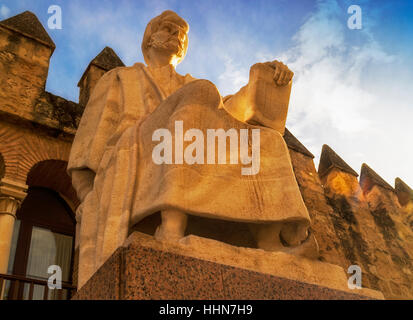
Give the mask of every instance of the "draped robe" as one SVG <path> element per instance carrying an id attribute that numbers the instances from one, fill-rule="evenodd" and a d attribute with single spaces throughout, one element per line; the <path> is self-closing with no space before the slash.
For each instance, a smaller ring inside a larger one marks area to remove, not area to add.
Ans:
<path id="1" fill-rule="evenodd" d="M 253 125 L 238 120 L 225 109 L 225 105 L 215 86 L 207 80 L 195 80 L 190 75 L 180 76 L 171 69 L 152 71 L 142 64 L 138 63 L 131 67 L 116 68 L 106 73 L 98 82 L 85 109 L 72 147 L 68 167 L 68 173 L 89 172 L 81 183 L 73 180 L 74 187 L 80 196 L 81 204 L 77 211 L 77 218 L 80 223 L 79 238 L 79 259 L 78 288 L 82 286 L 104 262 L 127 238 L 129 228 L 147 216 L 162 210 L 174 208 L 193 215 L 235 221 L 264 223 L 284 221 L 293 221 L 309 226 L 310 219 L 296 182 L 287 148 L 281 133 L 273 128 L 265 127 L 257 123 Z M 200 129 L 207 137 L 206 130 L 222 128 L 226 131 L 231 128 L 239 129 L 260 129 L 260 169 L 257 175 L 241 176 L 242 163 L 229 164 L 229 151 L 227 146 L 227 164 L 160 164 L 154 164 L 151 151 L 158 142 L 151 140 L 154 130 L 161 128 L 169 129 L 172 134 L 177 120 L 183 121 L 184 131 L 191 128 Z M 84 185 L 89 185 L 91 191 L 84 195 Z"/>

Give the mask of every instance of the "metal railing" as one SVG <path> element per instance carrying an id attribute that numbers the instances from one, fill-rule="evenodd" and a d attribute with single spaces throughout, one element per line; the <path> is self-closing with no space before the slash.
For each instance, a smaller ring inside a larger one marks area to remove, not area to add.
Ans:
<path id="1" fill-rule="evenodd" d="M 67 282 L 62 282 L 62 289 L 49 289 L 47 280 L 42 280 L 31 278 L 27 278 L 23 276 L 16 275 L 0 274 L 0 301 L 5 299 L 10 300 L 33 300 L 34 293 L 35 289 L 35 285 L 43 287 L 43 299 L 39 299 L 42 300 L 49 300 L 49 292 L 54 290 L 55 294 L 54 293 L 52 297 L 53 300 L 62 300 L 66 299 L 69 300 L 76 291 L 76 287 Z M 29 286 L 28 295 L 24 295 L 24 288 L 27 283 Z M 8 288 L 7 296 L 5 290 L 7 281 L 10 281 L 10 285 Z"/>

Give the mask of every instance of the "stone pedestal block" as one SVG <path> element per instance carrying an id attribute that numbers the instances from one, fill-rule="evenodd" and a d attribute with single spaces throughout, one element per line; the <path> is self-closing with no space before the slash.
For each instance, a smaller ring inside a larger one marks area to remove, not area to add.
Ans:
<path id="1" fill-rule="evenodd" d="M 348 290 L 346 276 L 343 269 L 334 265 L 293 256 L 283 253 L 269 253 L 262 250 L 234 247 L 217 241 L 193 236 L 189 236 L 176 243 L 159 241 L 150 236 L 135 231 L 122 246 L 116 251 L 72 298 L 77 300 L 88 299 L 195 299 L 328 299 L 359 299 L 384 298 L 380 292 L 367 289 L 355 290 Z"/>

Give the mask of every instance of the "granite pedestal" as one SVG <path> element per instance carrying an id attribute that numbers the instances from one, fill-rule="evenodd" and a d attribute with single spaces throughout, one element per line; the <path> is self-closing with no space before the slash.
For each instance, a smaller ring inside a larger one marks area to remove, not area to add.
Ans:
<path id="1" fill-rule="evenodd" d="M 270 253 L 260 250 L 235 247 L 212 240 L 193 236 L 186 237 L 178 243 L 170 243 L 156 240 L 152 237 L 135 231 L 128 239 L 100 268 L 76 294 L 72 299 L 123 299 L 127 300 L 136 299 L 255 299 L 383 299 L 382 293 L 368 289 L 352 290 L 347 288 L 346 274 L 342 268 L 318 261 L 309 260 L 282 253 Z"/>

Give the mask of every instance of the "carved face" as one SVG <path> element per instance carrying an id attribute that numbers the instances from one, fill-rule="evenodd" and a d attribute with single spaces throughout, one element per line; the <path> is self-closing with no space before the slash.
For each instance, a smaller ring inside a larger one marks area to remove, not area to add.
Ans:
<path id="1" fill-rule="evenodd" d="M 161 24 L 158 30 L 154 33 L 152 35 L 148 44 L 148 46 L 158 49 L 162 49 L 166 51 L 172 55 L 176 55 L 182 57 L 184 51 L 186 36 L 186 32 L 178 25 L 174 23 L 164 20 Z"/>
<path id="2" fill-rule="evenodd" d="M 171 11 L 165 11 L 160 15 L 151 20 L 146 29 L 145 32 L 142 44 L 142 49 L 146 63 L 147 61 L 147 53 L 149 48 L 155 49 L 158 54 L 166 55 L 170 57 L 173 64 L 176 65 L 184 58 L 187 50 L 188 42 L 187 33 L 189 29 L 188 24 L 180 17 L 175 13 Z"/>

